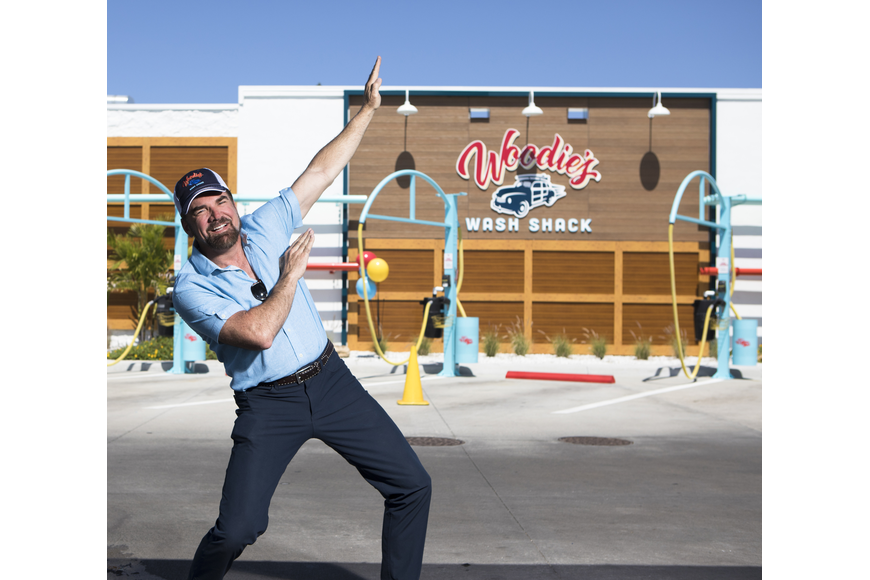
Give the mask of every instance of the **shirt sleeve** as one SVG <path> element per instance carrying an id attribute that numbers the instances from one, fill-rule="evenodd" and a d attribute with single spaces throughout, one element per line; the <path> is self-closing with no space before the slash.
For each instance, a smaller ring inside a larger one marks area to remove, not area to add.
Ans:
<path id="1" fill-rule="evenodd" d="M 188 279 L 178 281 L 173 294 L 173 306 L 184 321 L 205 340 L 212 345 L 218 344 L 218 337 L 223 326 L 230 317 L 236 313 L 245 310 L 243 306 L 227 297 L 222 296 L 213 290 Z"/>
<path id="2" fill-rule="evenodd" d="M 251 233 L 262 234 L 260 239 L 274 243 L 276 249 L 285 250 L 289 244 L 293 231 L 303 225 L 302 215 L 298 200 L 291 188 L 287 188 L 281 190 L 278 197 L 272 199 L 243 220 L 244 229 Z"/>
<path id="3" fill-rule="evenodd" d="M 301 227 L 303 224 L 301 209 L 297 198 L 291 187 L 288 187 L 281 190 L 277 199 L 282 200 L 289 213 L 287 222 L 290 226 L 290 233 L 297 228 Z"/>

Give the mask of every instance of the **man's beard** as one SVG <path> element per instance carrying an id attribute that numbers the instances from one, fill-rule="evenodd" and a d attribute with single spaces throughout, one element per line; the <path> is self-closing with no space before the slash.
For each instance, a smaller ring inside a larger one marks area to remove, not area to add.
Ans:
<path id="1" fill-rule="evenodd" d="M 221 251 L 226 250 L 234 246 L 239 238 L 240 232 L 235 228 L 230 220 L 220 223 L 227 223 L 227 227 L 222 231 L 214 235 L 211 231 L 204 241 L 212 249 Z"/>

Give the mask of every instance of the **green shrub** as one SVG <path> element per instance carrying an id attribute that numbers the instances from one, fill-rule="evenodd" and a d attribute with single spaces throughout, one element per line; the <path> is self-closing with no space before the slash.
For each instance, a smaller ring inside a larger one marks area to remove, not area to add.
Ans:
<path id="1" fill-rule="evenodd" d="M 430 338 L 426 337 L 423 337 L 417 350 L 417 354 L 424 356 L 430 354 L 431 350 L 431 346 L 432 342 Z"/>
<path id="2" fill-rule="evenodd" d="M 129 353 L 125 356 L 124 360 L 173 360 L 174 353 L 173 338 L 160 336 L 146 341 L 141 341 L 136 345 L 131 348 Z M 125 347 L 113 350 L 106 355 L 108 359 L 114 360 L 120 357 L 126 349 Z M 216 355 L 206 343 L 206 360 L 218 360 Z"/>
<path id="3" fill-rule="evenodd" d="M 531 345 L 531 341 L 525 334 L 522 320 L 517 316 L 517 320 L 508 327 L 507 332 L 513 352 L 519 356 L 524 356 L 529 352 Z"/>
<path id="4" fill-rule="evenodd" d="M 596 331 L 584 328 L 584 334 L 589 342 L 590 346 L 590 350 L 593 355 L 602 360 L 606 356 L 607 346 L 606 337 L 599 335 Z"/>
<path id="5" fill-rule="evenodd" d="M 675 358 L 685 358 L 686 356 L 686 347 L 688 343 L 688 336 L 685 329 L 680 329 L 680 340 L 678 341 L 674 325 L 668 325 L 664 330 L 664 334 L 661 338 L 665 339 L 671 347 Z M 682 357 L 680 355 L 680 345 L 682 345 Z"/>
<path id="6" fill-rule="evenodd" d="M 386 353 L 388 349 L 389 343 L 389 335 L 385 336 L 378 336 L 377 342 L 381 352 Z"/>
<path id="7" fill-rule="evenodd" d="M 573 354 L 573 345 L 574 339 L 570 339 L 567 335 L 567 333 L 563 327 L 562 333 L 558 334 L 551 338 L 542 331 L 540 331 L 551 345 L 553 347 L 554 353 L 557 357 L 567 357 Z"/>
<path id="8" fill-rule="evenodd" d="M 498 333 L 499 326 L 497 324 L 495 327 L 491 327 L 484 332 L 482 337 L 483 339 L 483 343 L 484 353 L 489 357 L 493 357 L 500 351 L 500 337 Z"/>
<path id="9" fill-rule="evenodd" d="M 639 360 L 648 360 L 651 350 L 651 342 L 638 341 L 635 345 L 634 351 L 635 357 Z"/>
<path id="10" fill-rule="evenodd" d="M 557 357 L 567 357 L 573 354 L 573 340 L 568 338 L 566 334 L 559 334 L 554 337 L 552 344 L 554 348 L 554 351 Z"/>
<path id="11" fill-rule="evenodd" d="M 132 347 L 126 356 L 125 360 L 173 360 L 173 337 L 156 337 L 147 341 L 141 341 Z M 126 349 L 126 346 L 115 350 L 108 353 L 108 358 L 114 360 L 120 357 Z"/>
<path id="12" fill-rule="evenodd" d="M 644 337 L 643 334 L 642 327 L 638 321 L 637 323 L 639 328 L 640 336 L 636 335 L 634 331 L 630 331 L 635 341 L 635 346 L 634 350 L 635 356 L 638 360 L 648 360 L 651 352 L 652 337 Z"/>

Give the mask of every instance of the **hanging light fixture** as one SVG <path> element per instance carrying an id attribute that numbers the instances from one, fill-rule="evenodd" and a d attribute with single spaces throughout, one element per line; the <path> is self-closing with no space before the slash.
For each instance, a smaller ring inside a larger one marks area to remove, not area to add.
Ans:
<path id="1" fill-rule="evenodd" d="M 406 90 L 406 100 L 404 104 L 397 108 L 397 113 L 406 116 L 412 115 L 418 112 L 417 108 L 412 105 L 409 101 L 409 90 Z"/>
<path id="2" fill-rule="evenodd" d="M 543 115 L 543 111 L 535 105 L 533 97 L 535 91 L 530 91 L 529 96 L 529 104 L 524 110 L 523 108 L 522 114 L 527 117 Z"/>
<path id="3" fill-rule="evenodd" d="M 661 104 L 661 91 L 657 92 L 658 98 L 658 104 L 656 104 L 656 94 L 654 94 L 653 99 L 653 108 L 650 109 L 648 113 L 648 117 L 652 118 L 656 116 L 661 116 L 670 115 L 670 111 Z"/>

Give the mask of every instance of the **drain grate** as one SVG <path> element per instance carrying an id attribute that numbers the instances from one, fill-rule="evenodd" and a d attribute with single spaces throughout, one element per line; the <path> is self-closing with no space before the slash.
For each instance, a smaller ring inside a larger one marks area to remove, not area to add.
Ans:
<path id="1" fill-rule="evenodd" d="M 580 436 L 576 437 L 565 437 L 559 438 L 559 441 L 581 445 L 608 446 L 618 446 L 629 445 L 633 443 L 632 441 L 623 439 L 585 436 Z"/>
<path id="2" fill-rule="evenodd" d="M 465 441 L 450 438 L 428 437 L 406 437 L 406 439 L 411 446 L 452 446 L 462 445 Z"/>

